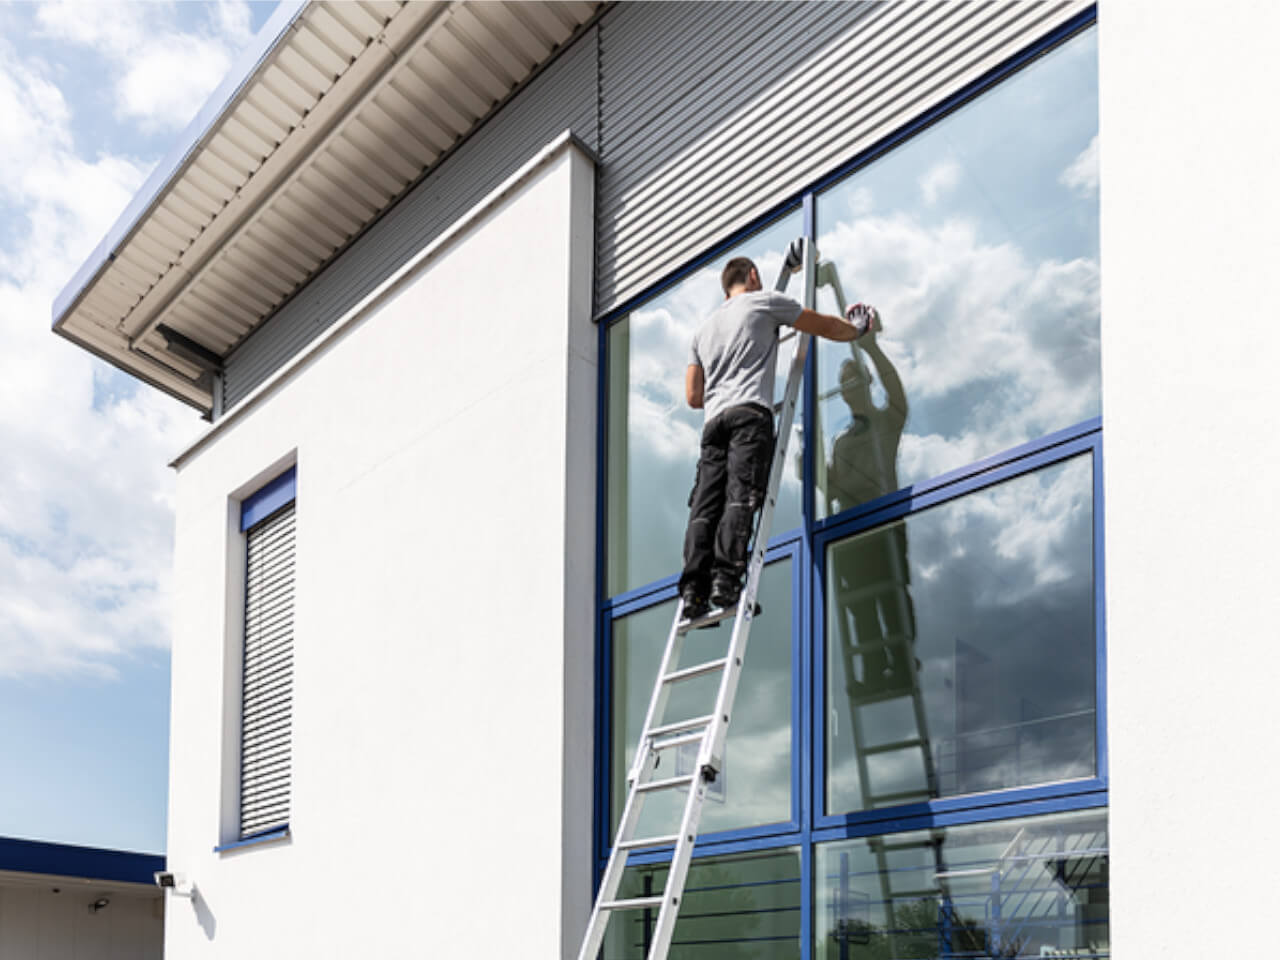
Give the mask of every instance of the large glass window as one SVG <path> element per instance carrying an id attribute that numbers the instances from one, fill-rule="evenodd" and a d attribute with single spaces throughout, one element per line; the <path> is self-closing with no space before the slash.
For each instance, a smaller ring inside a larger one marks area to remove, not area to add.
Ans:
<path id="1" fill-rule="evenodd" d="M 787 216 L 684 279 L 679 284 L 615 322 L 608 331 L 607 464 L 607 594 L 621 594 L 678 571 L 703 422 L 702 411 L 688 408 L 684 394 L 685 373 L 693 336 L 703 318 L 724 299 L 719 272 L 731 256 L 750 256 L 760 269 L 763 283 L 771 287 L 778 277 L 787 245 L 803 233 L 799 213 Z M 800 524 L 800 455 L 804 443 L 797 426 L 772 528 L 774 536 L 795 528 Z M 785 345 L 779 351 L 778 400 L 784 391 L 791 352 Z M 786 293 L 799 301 L 802 296 L 799 277 L 792 277 Z M 796 424 L 801 424 L 802 412 L 797 410 Z"/>
<path id="2" fill-rule="evenodd" d="M 792 572 L 789 560 L 769 564 L 762 573 L 758 600 L 764 610 L 754 623 L 737 696 L 734 719 L 725 747 L 724 768 L 709 792 L 699 828 L 702 833 L 788 821 L 791 815 L 792 711 Z M 614 621 L 613 723 L 611 831 L 615 830 L 626 798 L 626 774 L 631 764 L 674 612 L 674 600 Z M 714 703 L 719 674 L 681 682 L 672 692 L 659 723 L 668 723 L 706 714 Z M 690 666 L 725 656 L 733 622 L 727 620 L 714 628 L 694 631 L 686 635 L 678 667 Z M 685 794 L 670 793 L 647 799 L 636 836 L 668 835 L 677 831 Z M 680 773 L 691 772 L 695 750 L 658 760 Z"/>
<path id="3" fill-rule="evenodd" d="M 853 345 L 818 343 L 817 416 L 822 454 L 815 461 L 817 516 L 829 515 L 1099 415 L 1100 403 L 1096 39 L 1092 32 L 1066 45 L 817 197 L 819 256 L 833 264 L 848 300 L 873 303 L 881 313 L 883 330 Z M 818 308 L 834 310 L 836 302 L 831 286 L 818 287 Z"/>
<path id="4" fill-rule="evenodd" d="M 811 295 L 821 311 L 836 312 L 838 296 L 878 306 L 883 329 L 853 345 L 817 341 L 790 449 L 772 534 L 781 539 L 766 570 L 721 774 L 709 791 L 671 956 L 895 960 L 953 957 L 1109 956 L 1105 744 L 1100 738 L 1102 625 L 1099 342 L 1096 30 L 1086 29 L 1040 48 L 1019 67 L 874 160 L 802 197 L 802 207 L 694 270 L 611 324 L 605 335 L 604 595 L 600 607 L 609 666 L 599 722 L 608 799 L 597 812 L 606 855 L 626 798 L 626 780 L 671 620 L 703 416 L 683 402 L 684 371 L 695 326 L 722 299 L 718 273 L 730 255 L 751 255 L 771 286 L 787 243 L 808 230 L 820 258 Z M 611 924 L 604 957 L 643 957 L 657 912 L 634 911 Z M 634 852 L 618 897 L 657 895 L 666 877 L 666 850 Z M 665 791 L 647 799 L 636 837 L 672 835 L 687 794 Z M 707 714 L 713 677 L 676 688 L 661 721 Z M 731 626 L 688 634 L 680 667 L 721 657 Z M 690 749 L 660 760 L 665 774 L 693 773 Z M 776 388 L 781 395 L 790 350 L 782 348 Z M 801 301 L 803 276 L 794 276 L 786 293 Z"/>
<path id="5" fill-rule="evenodd" d="M 929 830 L 823 844 L 815 848 L 815 959 L 822 960 L 901 958 L 928 960 L 948 958 L 1109 957 L 1109 846 L 1105 811 L 1086 812 Z"/>
<path id="6" fill-rule="evenodd" d="M 1096 771 L 1093 564 L 1092 463 L 1086 454 L 836 542 L 828 548 L 826 578 L 827 812 L 866 810 L 948 796 L 1092 776 Z"/>

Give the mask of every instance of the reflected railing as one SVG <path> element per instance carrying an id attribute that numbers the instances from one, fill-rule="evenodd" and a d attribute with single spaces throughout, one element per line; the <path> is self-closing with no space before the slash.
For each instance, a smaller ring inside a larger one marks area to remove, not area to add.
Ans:
<path id="1" fill-rule="evenodd" d="M 924 960 L 1043 957 L 1109 958 L 1108 851 L 1105 828 L 1075 833 L 1059 829 L 1035 830 L 1023 826 L 995 860 L 962 859 L 945 868 L 930 871 L 919 864 L 855 870 L 851 852 L 840 852 L 839 871 L 827 874 L 829 926 L 827 937 L 838 960 L 878 957 L 887 960 Z M 896 842 L 892 837 L 866 841 L 889 852 L 930 848 L 930 858 L 941 863 L 944 838 L 942 834 Z M 879 898 L 865 892 L 868 882 L 881 889 Z"/>

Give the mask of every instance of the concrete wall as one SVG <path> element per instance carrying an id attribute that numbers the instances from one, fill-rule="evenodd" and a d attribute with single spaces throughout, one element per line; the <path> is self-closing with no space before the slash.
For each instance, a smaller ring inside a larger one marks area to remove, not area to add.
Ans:
<path id="1" fill-rule="evenodd" d="M 1127 0 L 1103 5 L 1100 12 L 1103 392 L 1105 434 L 1113 942 L 1116 957 L 1192 958 L 1234 955 L 1260 949 L 1269 918 L 1280 823 L 1269 808 L 1280 784 L 1275 755 L 1280 723 L 1275 684 L 1280 672 L 1280 594 L 1274 582 L 1280 511 L 1275 495 L 1278 450 L 1276 368 L 1280 345 L 1274 277 L 1280 258 L 1280 134 L 1274 121 L 1278 85 L 1273 53 L 1280 17 L 1273 3 L 1198 4 Z"/>
<path id="2" fill-rule="evenodd" d="M 164 904 L 158 889 L 53 876 L 0 874 L 0 957 L 4 960 L 158 960 L 162 956 Z M 91 911 L 90 906 L 103 898 L 109 901 L 103 908 Z"/>
<path id="3" fill-rule="evenodd" d="M 590 321 L 593 173 L 590 159 L 567 143 L 423 263 L 391 294 L 334 330 L 244 410 L 223 420 L 179 463 L 168 864 L 197 886 L 195 903 L 172 901 L 166 934 L 166 957 L 475 956 L 499 945 L 534 957 L 568 956 L 575 950 L 590 900 L 596 332 Z M 236 664 L 239 642 L 236 501 L 295 458 L 298 469 L 292 835 L 287 841 L 215 855 L 214 845 L 234 839 Z"/>

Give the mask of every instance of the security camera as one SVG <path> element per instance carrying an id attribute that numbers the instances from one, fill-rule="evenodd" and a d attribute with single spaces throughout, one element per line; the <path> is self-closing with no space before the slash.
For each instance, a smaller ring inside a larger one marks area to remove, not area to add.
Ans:
<path id="1" fill-rule="evenodd" d="M 169 890 L 178 896 L 190 896 L 192 891 L 190 884 L 188 884 L 184 875 L 167 871 L 158 871 L 153 874 L 155 884 L 163 890 Z"/>

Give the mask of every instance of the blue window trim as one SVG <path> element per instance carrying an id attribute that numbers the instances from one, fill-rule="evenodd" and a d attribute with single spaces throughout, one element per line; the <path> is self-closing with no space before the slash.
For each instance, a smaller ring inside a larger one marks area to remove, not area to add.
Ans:
<path id="1" fill-rule="evenodd" d="M 277 827 L 213 847 L 213 853 L 223 853 L 248 847 L 257 846 L 289 839 L 291 835 L 290 827 L 286 825 L 282 827 Z"/>
<path id="2" fill-rule="evenodd" d="M 242 532 L 247 530 L 289 503 L 296 499 L 296 465 L 266 484 L 242 502 L 240 528 Z"/>
<path id="3" fill-rule="evenodd" d="M 814 848 L 817 843 L 925 829 L 1108 807 L 1104 513 L 1102 420 L 1097 417 L 880 498 L 851 511 L 818 520 L 814 514 L 812 449 L 803 458 L 802 526 L 770 539 L 769 559 L 779 550 L 790 551 L 800 583 L 792 621 L 799 649 L 793 678 L 801 688 L 792 705 L 802 710 L 798 751 L 792 759 L 794 831 L 774 825 L 700 836 L 694 859 L 797 847 L 801 860 L 801 959 L 811 960 L 813 953 Z M 816 610 L 825 546 L 832 540 L 1089 451 L 1093 460 L 1094 589 L 1096 652 L 1096 777 L 947 799 L 862 814 L 828 816 L 822 813 L 825 782 L 820 701 L 824 694 L 820 648 L 820 611 Z M 760 216 L 606 313 L 599 321 L 596 583 L 597 590 L 596 769 L 593 894 L 605 866 L 612 840 L 609 815 L 612 622 L 615 618 L 643 610 L 674 597 L 675 575 L 609 597 L 606 591 L 608 334 L 611 325 L 800 205 L 806 238 L 817 241 L 816 194 L 880 157 L 1097 22 L 1095 4 L 982 75 L 954 95 Z M 804 436 L 815 436 L 815 353 L 807 359 L 803 414 Z M 670 861 L 670 849 L 630 855 L 629 865 L 655 864 Z"/>

